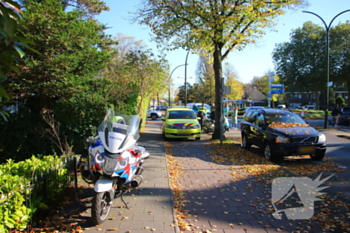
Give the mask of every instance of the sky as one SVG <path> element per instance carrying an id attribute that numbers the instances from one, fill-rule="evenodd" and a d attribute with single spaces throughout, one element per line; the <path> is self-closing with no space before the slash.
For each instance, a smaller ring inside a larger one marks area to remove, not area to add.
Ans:
<path id="1" fill-rule="evenodd" d="M 276 44 L 290 41 L 290 34 L 294 29 L 301 28 L 304 22 L 310 21 L 323 27 L 325 26 L 319 18 L 311 14 L 304 13 L 301 11 L 310 11 L 315 13 L 322 17 L 326 24 L 329 25 L 332 19 L 338 14 L 346 10 L 350 9 L 350 0 L 308 0 L 309 6 L 295 11 L 288 10 L 285 15 L 279 17 L 277 24 L 273 29 L 278 32 L 267 31 L 266 35 L 259 39 L 256 44 L 249 45 L 242 51 L 233 51 L 224 62 L 233 66 L 241 82 L 245 83 L 249 83 L 255 76 L 260 77 L 270 71 L 274 71 L 272 53 Z M 101 23 L 105 24 L 110 28 L 106 30 L 107 34 L 114 36 L 121 33 L 129 37 L 134 37 L 136 41 L 141 40 L 155 53 L 158 53 L 155 42 L 151 42 L 151 32 L 148 27 L 139 25 L 130 21 L 130 13 L 136 11 L 137 7 L 141 5 L 141 0 L 104 0 L 110 11 L 101 13 L 97 18 Z M 187 51 L 178 48 L 178 50 L 167 52 L 166 56 L 170 65 L 170 72 L 173 72 L 171 77 L 175 88 L 184 85 L 185 70 L 184 66 L 176 67 L 185 64 Z M 199 58 L 198 55 L 189 53 L 187 64 L 187 82 L 192 84 L 197 82 L 195 74 Z M 350 11 L 336 17 L 331 26 L 335 26 L 340 23 L 344 23 L 350 19 Z"/>

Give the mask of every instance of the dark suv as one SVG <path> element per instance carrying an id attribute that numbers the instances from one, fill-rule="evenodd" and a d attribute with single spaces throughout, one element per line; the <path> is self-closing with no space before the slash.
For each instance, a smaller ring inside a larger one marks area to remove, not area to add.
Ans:
<path id="1" fill-rule="evenodd" d="M 350 120 L 350 106 L 345 106 L 341 108 L 341 111 L 339 115 L 339 119 L 338 124 L 341 125 L 349 126 Z"/>
<path id="2" fill-rule="evenodd" d="M 307 124 L 300 116 L 287 110 L 277 109 L 260 109 L 258 110 L 251 110 L 244 114 L 241 124 L 242 148 L 250 149 L 251 145 L 256 145 L 264 150 L 264 156 L 268 159 L 275 161 L 282 160 L 284 156 L 299 155 L 309 155 L 314 160 L 322 160 L 326 151 L 326 136 Z"/>

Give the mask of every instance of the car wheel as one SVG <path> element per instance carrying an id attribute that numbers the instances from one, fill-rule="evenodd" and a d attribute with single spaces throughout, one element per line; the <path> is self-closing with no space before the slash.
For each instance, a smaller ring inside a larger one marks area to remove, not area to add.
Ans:
<path id="1" fill-rule="evenodd" d="M 156 114 L 152 114 L 151 117 L 152 120 L 156 120 L 157 119 L 157 115 Z"/>
<path id="2" fill-rule="evenodd" d="M 310 155 L 311 159 L 317 161 L 319 161 L 323 159 L 325 155 L 325 151 L 318 151 L 314 154 Z"/>
<path id="3" fill-rule="evenodd" d="M 247 139 L 245 135 L 246 134 L 242 134 L 242 142 L 241 146 L 246 149 L 250 149 L 251 148 L 251 144 Z"/>
<path id="4" fill-rule="evenodd" d="M 274 152 L 269 143 L 265 143 L 264 148 L 264 156 L 265 158 L 270 160 L 271 161 L 277 162 L 278 158 L 277 160 L 277 157 Z"/>
<path id="5" fill-rule="evenodd" d="M 199 137 L 194 138 L 197 140 L 198 140 L 202 139 Z"/>

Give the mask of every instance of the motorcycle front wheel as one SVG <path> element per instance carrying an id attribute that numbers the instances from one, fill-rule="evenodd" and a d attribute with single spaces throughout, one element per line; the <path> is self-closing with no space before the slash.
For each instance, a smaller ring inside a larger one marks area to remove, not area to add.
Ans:
<path id="1" fill-rule="evenodd" d="M 110 193 L 108 192 L 106 192 L 96 193 L 96 191 L 93 199 L 92 202 L 92 208 L 91 212 L 92 216 L 92 221 L 93 221 L 95 225 L 99 225 L 103 223 L 106 220 L 111 208 L 112 204 L 112 197 L 110 197 Z"/>

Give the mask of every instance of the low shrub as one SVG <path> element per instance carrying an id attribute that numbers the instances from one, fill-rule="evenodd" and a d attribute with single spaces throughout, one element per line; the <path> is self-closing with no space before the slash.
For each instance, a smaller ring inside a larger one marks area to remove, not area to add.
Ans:
<path id="1" fill-rule="evenodd" d="M 18 230 L 24 230 L 32 218 L 32 217 L 38 210 L 45 209 L 48 203 L 55 201 L 55 197 L 66 187 L 70 184 L 70 176 L 67 168 L 73 160 L 74 156 L 64 156 L 60 157 L 56 156 L 45 156 L 41 158 L 32 156 L 32 158 L 16 163 L 10 159 L 5 163 L 0 165 L 0 232 L 8 232 L 13 229 Z"/>

